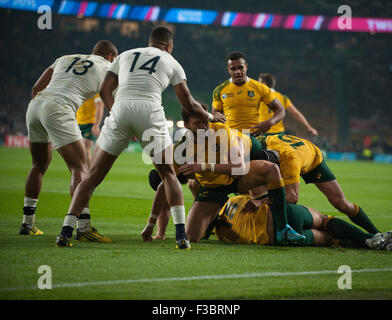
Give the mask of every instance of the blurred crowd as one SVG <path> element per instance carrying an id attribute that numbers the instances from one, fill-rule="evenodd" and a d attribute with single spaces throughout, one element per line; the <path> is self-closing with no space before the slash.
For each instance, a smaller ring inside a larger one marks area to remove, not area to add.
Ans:
<path id="1" fill-rule="evenodd" d="M 244 51 L 249 65 L 248 76 L 257 79 L 259 73 L 266 72 L 273 73 L 277 79 L 277 90 L 287 95 L 319 132 L 319 137 L 312 140 L 325 150 L 361 152 L 367 148 L 378 153 L 392 153 L 392 101 L 391 97 L 392 77 L 389 70 L 392 62 L 391 34 L 346 33 L 322 31 L 265 30 L 261 29 L 190 25 L 171 25 L 175 35 L 174 56 L 183 66 L 188 76 L 188 85 L 195 97 L 211 105 L 213 89 L 228 78 L 226 67 L 226 55 L 232 51 Z M 150 22 L 136 22 L 115 20 L 87 19 L 54 15 L 52 20 L 53 30 L 38 30 L 37 25 L 37 14 L 19 11 L 1 10 L 0 22 L 0 46 L 4 54 L 0 56 L 1 70 L 0 92 L 2 97 L 0 109 L 0 144 L 7 134 L 26 134 L 25 115 L 32 87 L 40 75 L 58 56 L 75 53 L 89 53 L 96 42 L 102 39 L 108 39 L 118 47 L 120 53 L 128 49 L 148 45 L 148 35 L 154 24 Z M 180 120 L 179 104 L 168 89 L 164 101 L 167 117 L 176 121 Z M 289 133 L 310 139 L 300 126 L 288 115 L 284 121 Z M 329 11 L 327 2 L 319 0 L 316 4 L 325 11 Z M 204 8 L 196 2 L 192 6 Z M 295 11 L 281 13 L 302 13 Z"/>

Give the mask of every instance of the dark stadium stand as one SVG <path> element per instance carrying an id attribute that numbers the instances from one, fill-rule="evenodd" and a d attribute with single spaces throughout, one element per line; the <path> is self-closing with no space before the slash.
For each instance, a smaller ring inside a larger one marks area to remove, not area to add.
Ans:
<path id="1" fill-rule="evenodd" d="M 392 59 L 390 35 L 384 34 L 351 33 L 320 31 L 271 30 L 178 24 L 173 26 L 175 33 L 174 56 L 181 62 L 188 76 L 188 84 L 196 98 L 211 104 L 211 93 L 216 86 L 228 78 L 225 58 L 230 51 L 239 50 L 246 54 L 249 65 L 248 75 L 256 80 L 259 73 L 268 72 L 275 74 L 278 82 L 277 90 L 285 93 L 304 114 L 321 134 L 315 142 L 329 150 L 362 152 L 364 138 L 368 135 L 372 136 L 372 147 L 379 152 L 392 152 L 392 106 L 390 95 L 392 80 L 389 71 Z M 74 17 L 54 15 L 52 30 L 40 30 L 36 27 L 38 16 L 34 13 L 1 9 L 0 45 L 4 54 L 0 57 L 2 69 L 0 87 L 2 98 L 0 113 L 0 142 L 4 134 L 26 133 L 25 114 L 32 86 L 43 70 L 59 56 L 65 54 L 89 52 L 96 41 L 106 38 L 116 44 L 120 52 L 134 47 L 147 45 L 145 40 L 154 24 L 150 22 L 138 22 L 107 19 L 78 19 Z M 262 12 L 336 15 L 336 5 L 330 1 L 322 0 L 307 2 L 299 1 L 279 1 L 279 7 L 274 1 L 262 2 L 263 5 L 252 2 L 253 9 Z M 134 1 L 135 4 L 187 7 L 217 10 L 227 10 L 216 2 L 194 1 L 189 3 L 181 1 Z M 358 1 L 352 6 L 355 16 L 386 16 L 390 6 L 387 1 L 375 1 L 364 10 L 360 3 L 365 1 Z M 180 119 L 179 108 L 172 90 L 167 90 L 164 96 L 167 117 L 176 121 Z M 227 5 L 232 11 L 250 12 L 250 1 L 229 1 Z M 302 127 L 288 116 L 285 122 L 289 132 L 306 137 Z"/>

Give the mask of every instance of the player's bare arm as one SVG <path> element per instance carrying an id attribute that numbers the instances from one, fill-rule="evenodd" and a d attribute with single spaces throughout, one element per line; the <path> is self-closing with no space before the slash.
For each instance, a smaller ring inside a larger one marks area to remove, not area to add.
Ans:
<path id="1" fill-rule="evenodd" d="M 288 107 L 287 106 L 287 110 L 290 114 L 294 118 L 300 123 L 304 126 L 309 133 L 314 136 L 318 136 L 318 133 L 316 129 L 311 126 L 304 115 L 293 105 L 292 105 Z"/>
<path id="2" fill-rule="evenodd" d="M 99 127 L 101 123 L 103 115 L 103 107 L 104 109 L 103 103 L 102 101 L 99 101 L 95 102 L 96 111 L 95 114 L 95 121 L 93 126 L 92 129 L 91 128 L 93 134 L 97 137 L 98 137 L 100 133 L 100 129 Z"/>
<path id="3" fill-rule="evenodd" d="M 99 92 L 99 94 L 101 98 L 106 109 L 110 112 L 112 107 L 114 103 L 113 91 L 117 88 L 118 84 L 118 76 L 114 73 L 110 71 L 107 71 L 104 79 L 100 85 Z"/>
<path id="4" fill-rule="evenodd" d="M 284 118 L 285 114 L 285 110 L 283 106 L 279 100 L 275 98 L 272 102 L 268 104 L 268 107 L 272 110 L 274 114 L 269 120 L 263 121 L 252 127 L 251 126 L 252 134 L 256 136 L 260 134 L 262 134 L 268 131 L 272 126 L 280 121 Z"/>
<path id="5" fill-rule="evenodd" d="M 52 77 L 53 73 L 54 70 L 51 68 L 47 68 L 42 74 L 35 84 L 34 85 L 31 92 L 31 98 L 33 99 L 36 95 L 39 92 L 45 89 L 49 83 Z"/>
<path id="6" fill-rule="evenodd" d="M 199 102 L 196 101 L 191 94 L 185 80 L 184 81 L 174 86 L 174 89 L 177 97 L 182 106 L 189 112 L 193 113 L 201 119 L 210 121 L 215 122 L 223 122 L 223 115 L 213 115 L 203 109 Z"/>

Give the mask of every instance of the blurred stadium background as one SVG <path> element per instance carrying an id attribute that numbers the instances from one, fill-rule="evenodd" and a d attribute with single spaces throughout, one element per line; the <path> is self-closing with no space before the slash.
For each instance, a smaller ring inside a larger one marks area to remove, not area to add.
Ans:
<path id="1" fill-rule="evenodd" d="M 115 5 L 112 1 L 0 0 L 0 26 L 1 67 L 0 90 L 1 95 L 0 118 L 0 144 L 11 145 L 24 145 L 26 141 L 25 113 L 29 100 L 31 88 L 43 70 L 62 54 L 89 53 L 94 43 L 101 39 L 108 39 L 118 47 L 120 53 L 127 49 L 147 45 L 148 34 L 155 24 L 168 24 L 175 33 L 174 57 L 182 64 L 187 74 L 189 87 L 196 98 L 211 104 L 213 89 L 229 77 L 226 71 L 226 55 L 231 51 L 237 50 L 245 52 L 249 65 L 248 75 L 256 80 L 260 72 L 271 72 L 277 77 L 277 90 L 286 94 L 319 132 L 319 138 L 311 139 L 334 159 L 370 159 L 383 162 L 392 162 L 392 2 L 387 0 L 351 1 L 344 3 L 351 7 L 353 17 L 376 18 L 370 22 L 362 18 L 365 27 L 349 31 L 334 31 L 332 24 L 339 15 L 337 11 L 342 2 L 326 0 L 308 1 L 303 0 L 223 1 L 136 0 L 132 1 L 121 0 Z M 180 107 L 172 90 L 168 89 L 164 95 L 164 104 L 167 116 L 176 131 L 180 118 Z M 52 9 L 52 30 L 40 30 L 37 26 L 38 15 L 37 6 L 48 3 Z M 307 137 L 304 129 L 287 114 L 285 124 L 288 132 L 303 137 Z M 307 19 L 320 22 L 312 25 L 305 23 Z"/>

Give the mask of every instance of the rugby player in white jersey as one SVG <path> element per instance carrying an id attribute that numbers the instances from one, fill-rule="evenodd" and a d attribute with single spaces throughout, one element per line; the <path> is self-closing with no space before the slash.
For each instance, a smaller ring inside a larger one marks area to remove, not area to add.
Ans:
<path id="1" fill-rule="evenodd" d="M 72 197 L 77 186 L 87 171 L 87 158 L 82 136 L 76 120 L 75 114 L 80 105 L 87 99 L 92 98 L 99 90 L 99 86 L 104 77 L 106 72 L 114 58 L 118 55 L 117 49 L 110 41 L 102 40 L 95 45 L 91 54 L 76 54 L 63 56 L 57 59 L 50 67 L 45 70 L 32 89 L 32 99 L 27 108 L 26 119 L 30 151 L 32 156 L 32 167 L 27 177 L 25 187 L 24 210 L 23 221 L 19 233 L 23 235 L 40 235 L 44 233 L 35 226 L 35 213 L 39 195 L 41 190 L 42 180 L 52 158 L 52 148 L 56 149 L 65 161 L 71 174 L 70 193 Z M 86 203 L 78 224 L 78 231 L 81 231 L 79 240 L 110 241 L 110 240 L 98 234 L 95 229 L 91 227 L 88 203 Z"/>
<path id="2" fill-rule="evenodd" d="M 214 117 L 206 111 L 202 107 L 192 96 L 186 84 L 186 76 L 182 67 L 171 55 L 173 48 L 173 35 L 167 27 L 156 27 L 151 33 L 149 39 L 149 47 L 133 49 L 124 52 L 115 59 L 106 75 L 99 92 L 105 106 L 110 112 L 110 116 L 106 119 L 97 142 L 95 157 L 87 175 L 76 189 L 68 213 L 65 218 L 62 230 L 56 241 L 56 246 L 71 246 L 70 241 L 75 224 L 85 205 L 89 200 L 94 190 L 102 181 L 109 171 L 116 159 L 127 146 L 133 135 L 137 137 L 146 152 L 148 146 L 153 146 L 149 153 L 163 181 L 167 199 L 176 229 L 176 247 L 180 249 L 189 249 L 190 245 L 185 234 L 185 209 L 181 186 L 176 177 L 172 159 L 173 151 L 172 141 L 166 123 L 165 113 L 162 104 L 162 91 L 166 89 L 169 84 L 173 85 L 177 98 L 184 108 L 200 119 L 214 121 L 223 121 L 223 117 Z M 112 91 L 118 86 L 118 91 L 114 102 Z M 148 138 L 152 138 L 152 144 Z"/>

